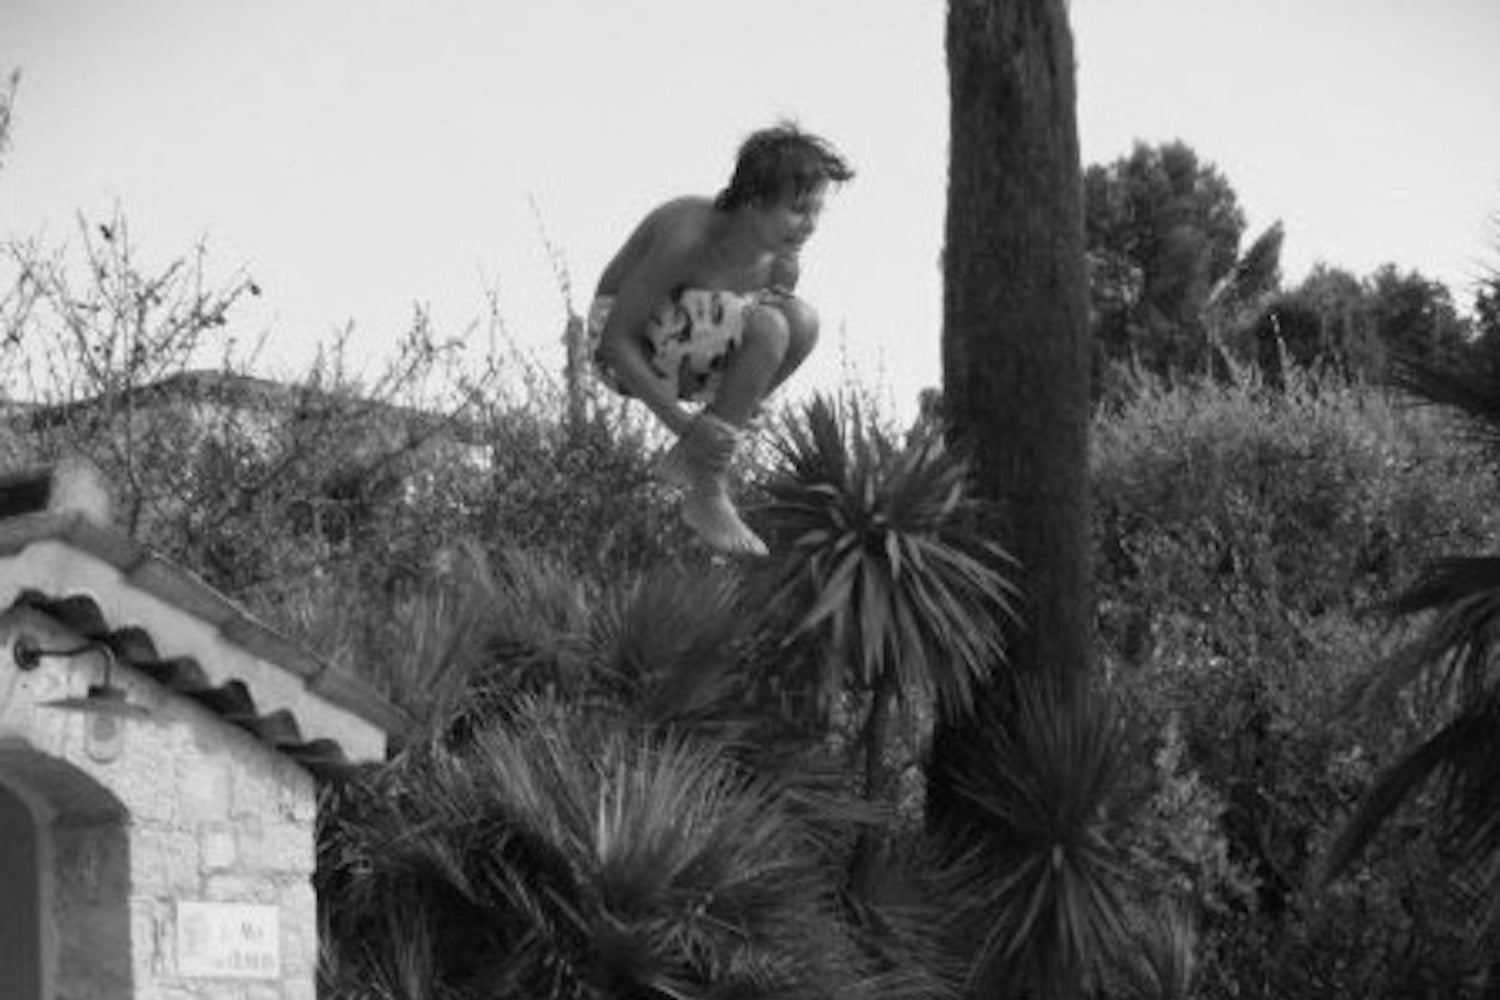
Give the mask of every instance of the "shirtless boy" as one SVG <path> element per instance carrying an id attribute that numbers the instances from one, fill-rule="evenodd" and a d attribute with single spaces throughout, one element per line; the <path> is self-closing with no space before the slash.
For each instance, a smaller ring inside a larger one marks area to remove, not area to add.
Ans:
<path id="1" fill-rule="evenodd" d="M 713 199 L 691 196 L 671 200 L 648 214 L 607 266 L 599 282 L 588 322 L 599 374 L 616 390 L 640 400 L 679 438 L 660 463 L 660 475 L 685 490 L 681 517 L 710 546 L 728 553 L 765 555 L 765 544 L 743 521 L 727 492 L 727 470 L 752 414 L 769 394 L 796 370 L 817 343 L 818 319 L 814 309 L 795 295 L 801 249 L 814 231 L 830 186 L 852 179 L 853 170 L 824 140 L 785 123 L 750 135 L 741 146 L 730 184 Z M 703 404 L 697 412 L 684 404 Z"/>

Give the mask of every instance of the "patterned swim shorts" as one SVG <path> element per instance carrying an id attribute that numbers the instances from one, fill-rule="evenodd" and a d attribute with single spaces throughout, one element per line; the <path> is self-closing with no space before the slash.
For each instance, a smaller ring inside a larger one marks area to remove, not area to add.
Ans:
<path id="1" fill-rule="evenodd" d="M 740 345 L 747 310 L 760 299 L 755 295 L 744 295 L 731 292 L 686 288 L 679 290 L 653 314 L 643 330 L 645 358 L 651 371 L 666 383 L 674 383 L 678 399 L 706 403 L 715 397 L 729 358 Z M 606 320 L 615 300 L 610 296 L 598 296 L 591 305 L 588 320 L 589 350 L 600 378 L 616 392 L 627 393 L 598 351 Z"/>

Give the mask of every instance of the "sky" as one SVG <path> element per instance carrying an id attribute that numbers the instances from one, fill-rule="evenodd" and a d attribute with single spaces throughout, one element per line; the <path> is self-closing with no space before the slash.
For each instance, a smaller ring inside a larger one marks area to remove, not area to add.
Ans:
<path id="1" fill-rule="evenodd" d="M 566 302 L 583 312 L 598 273 L 642 214 L 683 193 L 713 194 L 727 180 L 736 146 L 747 133 L 787 116 L 833 141 L 859 174 L 831 198 L 819 233 L 805 251 L 801 292 L 821 310 L 825 339 L 795 384 L 830 390 L 851 374 L 909 414 L 920 389 L 940 382 L 941 274 L 948 116 L 942 0 L 629 0 L 0 0 L 0 71 L 21 70 L 10 148 L 0 168 L 0 238 L 76 244 L 78 221 L 125 217 L 141 260 L 165 262 L 205 244 L 210 276 L 252 275 L 264 294 L 235 306 L 230 330 L 242 343 L 265 337 L 258 370 L 275 378 L 298 375 L 321 345 L 347 330 L 351 360 L 374 375 L 422 306 L 441 335 L 473 338 L 493 301 L 511 343 L 546 365 L 558 365 Z M 1111 163 L 1138 142 L 1184 141 L 1228 178 L 1249 221 L 1248 239 L 1279 218 L 1286 227 L 1283 278 L 1293 284 L 1318 260 L 1363 274 L 1388 261 L 1446 283 L 1463 309 L 1486 266 L 1500 266 L 1500 130 L 1493 126 L 1500 80 L 1500 2 L 1493 0 L 1071 0 L 1083 163 Z M 572 279 L 565 298 L 557 265 Z"/>

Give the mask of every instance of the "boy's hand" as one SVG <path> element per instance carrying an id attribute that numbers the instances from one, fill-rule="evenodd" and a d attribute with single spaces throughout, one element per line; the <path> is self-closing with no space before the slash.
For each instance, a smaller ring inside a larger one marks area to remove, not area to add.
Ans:
<path id="1" fill-rule="evenodd" d="M 776 305 L 782 304 L 795 297 L 794 291 L 788 286 L 777 284 L 772 284 L 763 289 L 759 297 L 761 302 Z"/>

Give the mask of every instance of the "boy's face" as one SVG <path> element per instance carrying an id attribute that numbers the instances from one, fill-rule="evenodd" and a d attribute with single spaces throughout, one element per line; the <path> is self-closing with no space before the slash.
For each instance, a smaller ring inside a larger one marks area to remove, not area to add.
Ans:
<path id="1" fill-rule="evenodd" d="M 800 194 L 790 190 L 777 198 L 759 201 L 752 206 L 757 222 L 757 231 L 765 248 L 770 252 L 795 254 L 814 232 L 823 209 L 828 187 L 827 182 L 820 182 Z"/>

